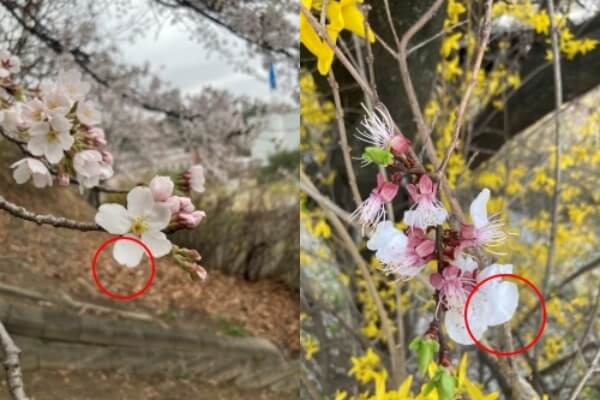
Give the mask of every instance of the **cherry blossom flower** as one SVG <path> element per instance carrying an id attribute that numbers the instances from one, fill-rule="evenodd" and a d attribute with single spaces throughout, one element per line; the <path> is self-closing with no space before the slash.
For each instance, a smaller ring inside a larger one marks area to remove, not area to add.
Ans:
<path id="1" fill-rule="evenodd" d="M 52 186 L 52 176 L 45 165 L 39 160 L 32 158 L 25 158 L 11 165 L 11 168 L 14 168 L 13 177 L 18 184 L 22 184 L 26 182 L 31 178 L 36 188 L 43 188 L 47 186 Z"/>
<path id="2" fill-rule="evenodd" d="M 377 187 L 373 189 L 369 197 L 357 208 L 352 215 L 353 218 L 358 218 L 359 223 L 363 226 L 363 232 L 367 227 L 371 227 L 375 225 L 385 217 L 385 204 L 392 201 L 397 194 L 399 187 L 398 185 L 392 182 L 386 182 L 383 174 L 379 173 L 377 176 Z"/>
<path id="3" fill-rule="evenodd" d="M 20 70 L 20 59 L 16 56 L 11 55 L 10 53 L 5 50 L 0 50 L 0 79 L 8 78 L 12 74 L 18 73 Z"/>
<path id="4" fill-rule="evenodd" d="M 155 176 L 150 182 L 149 186 L 152 192 L 154 200 L 158 202 L 165 202 L 172 196 L 174 188 L 174 184 L 170 177 L 166 176 Z"/>
<path id="5" fill-rule="evenodd" d="M 77 178 L 81 187 L 90 188 L 97 186 L 100 182 L 100 180 L 105 180 L 113 176 L 113 170 L 111 166 L 103 160 L 102 154 L 96 150 L 85 150 L 75 154 L 73 161 L 73 166 L 77 175 Z"/>
<path id="6" fill-rule="evenodd" d="M 70 149 L 74 142 L 74 138 L 70 133 L 71 123 L 63 116 L 59 114 L 51 114 L 49 122 L 40 122 L 33 125 L 29 131 L 30 138 L 27 144 L 27 150 L 36 156 L 45 156 L 50 163 L 55 164 L 61 161 L 64 155 L 64 152 Z"/>
<path id="7" fill-rule="evenodd" d="M 198 193 L 201 193 L 205 191 L 205 180 L 204 169 L 201 165 L 197 164 L 188 169 L 183 175 L 185 181 L 188 187 L 192 190 Z"/>
<path id="8" fill-rule="evenodd" d="M 58 87 L 60 91 L 64 93 L 73 101 L 79 101 L 83 99 L 90 90 L 90 84 L 86 82 L 81 81 L 81 73 L 76 69 L 71 69 L 65 72 L 61 71 L 58 78 Z"/>
<path id="9" fill-rule="evenodd" d="M 368 115 L 361 123 L 365 130 L 359 132 L 359 139 L 383 149 L 390 149 L 397 155 L 403 154 L 411 147 L 411 142 L 400 133 L 396 131 L 394 123 L 387 109 L 381 104 L 376 107 L 373 112 L 369 111 L 363 104 L 363 108 Z"/>
<path id="10" fill-rule="evenodd" d="M 413 277 L 419 273 L 428 261 L 433 258 L 434 248 L 434 241 L 428 238 L 422 230 L 418 229 L 411 229 L 408 236 L 394 226 L 391 221 L 382 221 L 377 226 L 374 234 L 367 243 L 367 248 L 376 252 L 376 257 L 381 261 L 384 266 L 384 272 L 394 274 L 402 278 L 409 278 Z"/>
<path id="11" fill-rule="evenodd" d="M 489 219 L 487 212 L 487 205 L 490 195 L 490 189 L 484 188 L 473 201 L 470 206 L 470 213 L 473 223 L 463 225 L 461 229 L 462 247 L 481 246 L 488 248 L 498 246 L 506 239 L 506 235 L 502 230 L 503 223 L 495 218 Z"/>
<path id="12" fill-rule="evenodd" d="M 519 295 L 517 285 L 497 278 L 487 282 L 476 291 L 470 302 L 468 312 L 469 327 L 477 340 L 481 339 L 488 327 L 503 324 L 512 319 L 518 305 Z M 445 315 L 444 323 L 448 334 L 451 339 L 458 343 L 466 345 L 474 344 L 465 327 L 463 315 L 464 305 L 460 308 L 456 307 L 449 308 Z M 478 283 L 493 275 L 501 273 L 511 273 L 513 266 L 509 264 L 504 265 L 498 264 L 492 264 L 480 272 L 475 278 Z"/>
<path id="13" fill-rule="evenodd" d="M 77 106 L 76 115 L 80 122 L 88 126 L 98 125 L 101 121 L 101 113 L 96 108 L 94 103 L 89 101 L 78 102 Z"/>
<path id="14" fill-rule="evenodd" d="M 430 226 L 441 225 L 448 217 L 448 213 L 441 203 L 436 197 L 437 185 L 432 182 L 428 175 L 423 174 L 420 179 L 417 185 L 411 184 L 407 185 L 407 189 L 411 198 L 415 204 L 404 215 L 404 222 L 408 225 L 416 228 L 425 229 Z"/>
<path id="15" fill-rule="evenodd" d="M 127 194 L 127 209 L 119 204 L 104 204 L 100 206 L 95 217 L 95 222 L 111 234 L 139 237 L 143 243 L 147 245 L 156 259 L 170 253 L 172 245 L 162 230 L 168 226 L 171 218 L 171 213 L 167 207 L 155 202 L 150 188 L 137 186 Z M 113 256 L 117 262 L 128 267 L 134 267 L 139 264 L 145 251 L 140 245 L 128 240 L 117 241 L 113 249 Z"/>

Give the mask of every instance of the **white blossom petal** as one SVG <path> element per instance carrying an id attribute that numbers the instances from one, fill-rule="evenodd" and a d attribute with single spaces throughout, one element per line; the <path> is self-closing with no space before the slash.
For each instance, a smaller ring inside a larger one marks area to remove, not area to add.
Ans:
<path id="1" fill-rule="evenodd" d="M 95 222 L 110 233 L 119 235 L 128 233 L 131 225 L 131 220 L 127 211 L 122 205 L 110 203 L 111 204 L 104 204 L 100 206 L 95 217 Z"/>
<path id="2" fill-rule="evenodd" d="M 474 343 L 469 334 L 464 323 L 463 310 L 452 308 L 446 312 L 445 317 L 444 324 L 449 337 L 456 342 L 465 345 L 472 345 Z M 486 320 L 481 316 L 476 307 L 472 309 L 473 305 L 470 305 L 468 314 L 469 320 L 469 328 L 477 340 L 480 340 L 487 328 Z"/>
<path id="3" fill-rule="evenodd" d="M 158 258 L 166 255 L 170 253 L 172 246 L 171 242 L 167 239 L 166 235 L 162 232 L 154 232 L 150 231 L 143 234 L 141 240 L 148 246 L 152 253 L 155 258 Z"/>
<path id="4" fill-rule="evenodd" d="M 44 154 L 49 162 L 53 164 L 56 164 L 61 161 L 64 155 L 63 147 L 60 141 L 54 142 L 45 142 L 45 149 Z"/>
<path id="5" fill-rule="evenodd" d="M 143 216 L 152 210 L 155 204 L 152 193 L 150 189 L 146 187 L 142 187 L 138 186 L 133 189 L 128 193 L 127 198 L 127 209 L 130 215 L 134 217 L 138 217 Z"/>
<path id="6" fill-rule="evenodd" d="M 513 316 L 518 306 L 519 296 L 517 285 L 511 282 L 501 282 L 495 289 L 493 295 L 493 300 L 491 303 L 491 309 L 487 316 L 487 325 L 494 326 L 508 322 Z"/>
<path id="7" fill-rule="evenodd" d="M 31 176 L 31 173 L 29 169 L 26 164 L 25 165 L 26 160 L 21 160 L 21 162 L 13 164 L 12 167 L 16 167 L 16 168 L 13 172 L 13 177 L 15 180 L 17 184 L 23 184 L 29 180 Z"/>
<path id="8" fill-rule="evenodd" d="M 171 212 L 168 206 L 163 204 L 155 204 L 150 211 L 146 213 L 147 215 L 147 220 L 149 227 L 150 231 L 160 231 L 164 229 L 169 225 L 171 218 Z"/>
<path id="9" fill-rule="evenodd" d="M 137 243 L 130 240 L 120 240 L 115 243 L 113 250 L 113 256 L 117 262 L 128 267 L 134 267 L 138 266 L 141 261 L 143 255 L 145 251 L 141 245 Z"/>
<path id="10" fill-rule="evenodd" d="M 470 206 L 470 214 L 474 224 L 475 228 L 480 228 L 486 226 L 488 223 L 487 204 L 489 200 L 490 196 L 490 189 L 484 188 L 477 196 L 473 201 Z"/>

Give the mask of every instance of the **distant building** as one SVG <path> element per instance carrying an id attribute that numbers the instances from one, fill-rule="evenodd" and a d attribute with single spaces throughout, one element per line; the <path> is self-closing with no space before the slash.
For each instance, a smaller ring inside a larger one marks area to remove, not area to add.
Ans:
<path id="1" fill-rule="evenodd" d="M 249 118 L 248 123 L 254 126 L 258 134 L 251 146 L 251 157 L 257 160 L 263 165 L 267 163 L 270 156 L 281 151 L 288 151 L 299 150 L 300 138 L 299 139 L 300 125 L 299 115 L 297 110 L 293 110 L 285 113 L 273 113 Z"/>

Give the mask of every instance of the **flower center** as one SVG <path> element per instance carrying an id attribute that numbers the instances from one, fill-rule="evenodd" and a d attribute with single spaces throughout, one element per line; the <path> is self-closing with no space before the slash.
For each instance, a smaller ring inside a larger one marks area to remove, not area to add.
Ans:
<path id="1" fill-rule="evenodd" d="M 49 142 L 54 142 L 58 141 L 58 134 L 57 132 L 53 130 L 49 130 L 47 136 Z"/>
<path id="2" fill-rule="evenodd" d="M 149 227 L 147 222 L 145 221 L 143 217 L 136 217 L 132 222 L 130 229 L 131 232 L 136 235 L 141 235 L 147 231 Z"/>

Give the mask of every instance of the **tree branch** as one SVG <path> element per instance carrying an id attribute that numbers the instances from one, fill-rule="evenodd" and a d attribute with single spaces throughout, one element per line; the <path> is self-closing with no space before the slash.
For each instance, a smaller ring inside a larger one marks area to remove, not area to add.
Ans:
<path id="1" fill-rule="evenodd" d="M 6 377 L 8 385 L 8 389 L 13 400 L 29 400 L 24 390 L 22 375 L 19 358 L 21 351 L 16 345 L 5 328 L 4 324 L 0 320 L 0 344 L 5 355 L 4 366 L 6 373 Z"/>
<path id="2" fill-rule="evenodd" d="M 104 231 L 100 226 L 94 223 L 81 222 L 72 220 L 62 217 L 58 217 L 47 214 L 36 214 L 22 207 L 10 202 L 0 195 L 0 208 L 6 211 L 13 216 L 22 219 L 33 222 L 39 225 L 49 225 L 58 228 L 65 228 L 82 231 Z"/>

